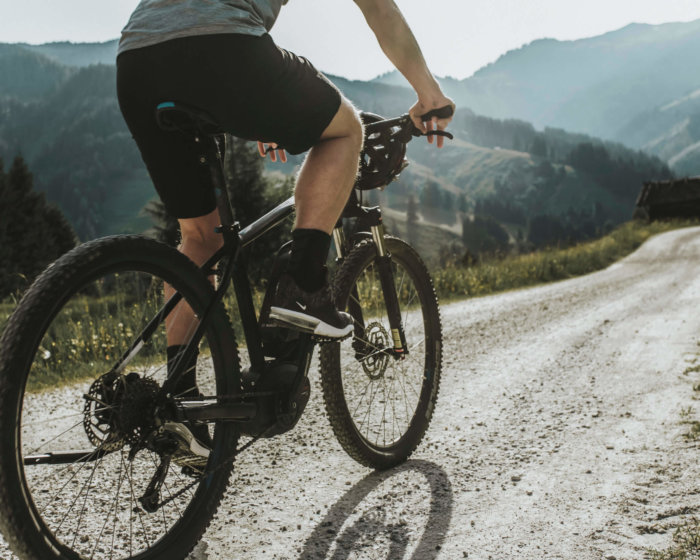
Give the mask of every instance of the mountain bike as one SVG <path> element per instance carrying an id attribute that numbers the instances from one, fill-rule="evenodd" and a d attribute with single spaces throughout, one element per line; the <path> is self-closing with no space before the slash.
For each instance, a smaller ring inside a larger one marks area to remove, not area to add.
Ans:
<path id="1" fill-rule="evenodd" d="M 335 434 L 348 454 L 363 465 L 384 470 L 405 460 L 418 446 L 430 422 L 439 390 L 442 344 L 438 303 L 427 268 L 415 250 L 404 241 L 384 234 L 381 208 L 362 205 L 363 190 L 385 186 L 404 169 L 406 143 L 420 134 L 407 115 L 389 120 L 365 113 L 366 141 L 361 160 L 361 175 L 333 234 L 337 263 L 333 291 L 337 305 L 352 315 L 355 329 L 347 341 L 318 341 L 311 333 L 283 328 L 270 322 L 270 307 L 289 249 L 287 243 L 277 254 L 259 311 L 246 271 L 248 247 L 295 212 L 292 197 L 242 229 L 234 219 L 222 168 L 229 138 L 204 112 L 172 102 L 158 104 L 157 117 L 162 128 L 190 136 L 202 147 L 200 160 L 215 188 L 224 246 L 199 268 L 174 248 L 142 236 L 111 236 L 80 245 L 49 266 L 29 288 L 9 320 L 0 342 L 0 529 L 18 557 L 46 560 L 96 558 L 183 559 L 201 538 L 225 492 L 236 457 L 258 441 L 293 429 L 310 398 L 309 369 L 314 348 L 320 342 L 320 376 L 325 407 Z M 212 445 L 205 468 L 196 469 L 178 460 L 178 441 L 172 427 L 183 426 L 205 432 Z M 196 316 L 188 344 L 167 363 L 166 324 L 189 306 Z M 245 340 L 249 364 L 242 369 L 232 317 Z M 164 284 L 171 285 L 175 295 L 164 298 Z M 181 390 L 187 375 L 195 384 Z M 225 296 L 230 285 L 236 298 Z"/>

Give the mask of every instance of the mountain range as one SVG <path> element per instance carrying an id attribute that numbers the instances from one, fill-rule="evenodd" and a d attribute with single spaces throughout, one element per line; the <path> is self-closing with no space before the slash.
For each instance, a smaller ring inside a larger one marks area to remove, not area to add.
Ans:
<path id="1" fill-rule="evenodd" d="M 700 71 L 697 65 L 697 54 L 700 50 L 700 20 L 686 23 L 635 24 L 595 37 L 570 41 L 541 39 L 508 52 L 467 79 L 440 78 L 443 88 L 462 107 L 467 107 L 478 114 L 499 119 L 515 118 L 532 123 L 536 128 L 553 127 L 615 141 L 660 157 L 681 175 L 700 174 Z M 79 67 L 94 64 L 113 64 L 117 49 L 117 39 L 108 42 L 76 44 L 65 42 L 40 45 L 14 45 L 46 58 L 57 66 L 51 71 L 60 74 L 60 66 Z M 364 110 L 377 111 L 375 99 L 387 96 L 371 95 L 370 83 L 409 88 L 405 79 L 395 71 L 376 78 L 370 82 L 355 82 L 338 78 L 346 95 L 360 97 Z M 381 109 L 391 112 L 400 111 L 414 95 L 410 92 L 395 95 L 397 103 Z M 15 89 L 23 87 L 21 81 L 12 85 Z M 7 86 L 0 85 L 0 96 Z"/>
<path id="2" fill-rule="evenodd" d="M 515 118 L 530 122 L 537 128 L 554 127 L 615 141 L 659 155 L 681 174 L 700 174 L 700 135 L 692 117 L 700 119 L 700 68 L 697 63 L 697 55 L 700 51 L 700 20 L 687 23 L 670 23 L 658 25 L 635 24 L 595 37 L 570 41 L 541 39 L 505 54 L 470 77 L 460 81 L 448 78 L 440 80 L 445 90 L 459 105 L 468 107 L 476 113 L 500 119 Z M 407 86 L 405 81 L 396 71 L 374 79 L 381 83 Z"/>
<path id="3" fill-rule="evenodd" d="M 571 216 L 574 208 L 605 208 L 602 214 L 617 223 L 629 215 L 639 184 L 628 182 L 669 177 L 668 164 L 677 174 L 700 175 L 700 73 L 694 59 L 700 45 L 700 21 L 682 24 L 634 25 L 601 36 L 575 41 L 539 40 L 508 53 L 465 80 L 440 79 L 446 92 L 456 100 L 459 109 L 453 127 L 459 139 L 439 153 L 413 142 L 408 151 L 414 163 L 384 198 L 402 212 L 410 195 L 420 196 L 429 183 L 437 185 L 447 200 L 464 195 L 472 208 L 478 200 L 510 196 L 529 212 Z M 63 208 L 83 239 L 117 231 L 140 230 L 148 221 L 138 212 L 154 194 L 147 175 L 119 112 L 114 92 L 114 61 L 118 41 L 86 44 L 56 43 L 42 45 L 0 44 L 0 156 L 6 161 L 21 152 L 36 175 L 36 185 Z M 330 77 L 359 108 L 386 115 L 400 114 L 413 103 L 414 95 L 400 75 L 392 72 L 367 82 Z M 582 170 L 593 161 L 626 169 L 625 187 L 605 188 L 593 169 Z M 592 148 L 575 165 L 570 161 L 581 145 Z M 282 171 L 291 173 L 297 157 Z"/>

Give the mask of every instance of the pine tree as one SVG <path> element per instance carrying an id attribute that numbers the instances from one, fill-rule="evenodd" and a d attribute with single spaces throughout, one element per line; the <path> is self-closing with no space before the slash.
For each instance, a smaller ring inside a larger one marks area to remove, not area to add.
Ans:
<path id="1" fill-rule="evenodd" d="M 143 212 L 147 214 L 154 224 L 153 229 L 153 237 L 158 240 L 171 246 L 177 246 L 180 240 L 180 234 L 178 220 L 168 213 L 163 203 L 159 200 L 152 200 L 144 207 Z"/>
<path id="2" fill-rule="evenodd" d="M 75 233 L 59 209 L 47 203 L 43 194 L 37 193 L 33 190 L 33 178 L 24 160 L 18 156 L 14 160 L 9 172 L 5 173 L 0 160 L 0 299 L 24 290 L 30 283 L 48 264 L 73 247 L 76 242 Z"/>
<path id="3" fill-rule="evenodd" d="M 468 209 L 468 206 L 466 196 L 464 193 L 460 193 L 458 197 L 457 203 L 457 207 L 458 211 L 462 213 L 466 213 Z"/>

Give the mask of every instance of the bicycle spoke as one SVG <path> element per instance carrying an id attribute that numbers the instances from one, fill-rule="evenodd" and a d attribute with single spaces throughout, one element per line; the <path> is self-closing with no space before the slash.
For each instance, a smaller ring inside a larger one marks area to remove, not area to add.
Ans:
<path id="1" fill-rule="evenodd" d="M 356 334 L 350 346 L 343 346 L 335 355 L 322 349 L 322 366 L 337 368 L 346 405 L 339 415 L 329 408 L 330 417 L 336 431 L 347 431 L 344 413 L 351 424 L 351 443 L 344 445 L 353 456 L 367 457 L 377 448 L 386 449 L 385 454 L 400 456 L 408 446 L 417 444 L 430 417 L 425 409 L 426 398 L 434 398 L 425 388 L 434 385 L 439 377 L 439 365 L 434 362 L 437 355 L 432 345 L 440 340 L 439 321 L 437 305 L 427 271 L 413 251 L 400 241 L 391 240 L 387 246 L 392 255 L 391 271 L 396 292 L 406 352 L 397 356 L 393 351 L 394 342 L 373 245 L 368 243 L 361 244 L 350 253 L 338 274 L 343 285 L 338 289 L 347 304 L 346 309 L 355 309 Z M 435 379 L 425 376 L 426 367 L 437 372 Z M 386 458 L 382 456 L 376 464 L 385 465 Z M 360 434 L 360 442 L 356 438 L 352 439 L 353 432 Z M 418 430 L 411 437 L 410 430 Z"/>
<path id="2" fill-rule="evenodd" d="M 112 508 L 114 508 L 114 512 L 115 525 L 113 529 L 113 535 L 116 528 L 117 510 L 117 506 L 118 500 L 122 477 L 121 464 L 118 473 L 117 488 L 116 497 L 108 513 L 105 517 L 104 523 L 97 538 L 90 557 L 91 559 L 93 558 L 103 534 L 106 526 L 112 513 Z"/>
<path id="3" fill-rule="evenodd" d="M 42 420 L 38 420 L 31 422 L 22 422 L 22 427 L 34 426 L 43 424 L 47 424 L 56 422 L 56 421 L 68 419 L 76 416 L 80 416 L 82 424 L 83 412 L 76 412 L 78 413 L 73 413 L 62 416 L 56 417 L 52 417 L 49 419 Z M 77 424 L 72 427 L 78 426 Z"/>
<path id="4" fill-rule="evenodd" d="M 141 525 L 143 532 L 144 538 L 146 541 L 147 548 L 150 549 L 151 545 L 148 536 L 148 532 L 146 529 L 140 507 L 137 505 L 134 507 L 130 507 L 130 512 L 135 510 L 138 515 Z M 131 495 L 131 505 L 137 503 L 135 496 L 133 482 L 133 460 L 129 468 L 131 472 L 127 471 L 127 477 L 129 480 Z M 130 547 L 130 555 L 134 555 L 132 553 Z M 132 542 L 130 539 L 130 544 Z"/>
<path id="5" fill-rule="evenodd" d="M 74 429 L 79 426 L 83 425 L 82 419 L 78 422 L 50 439 L 46 441 L 41 443 L 40 446 L 33 449 L 28 452 L 27 455 L 33 455 L 37 453 L 46 445 L 56 440 Z"/>
<path id="6" fill-rule="evenodd" d="M 54 501 L 75 477 L 86 467 L 91 463 L 86 461 L 80 463 L 80 467 L 76 471 L 63 485 L 52 497 L 47 503 L 38 513 L 43 514 L 46 508 L 50 504 Z M 58 472 L 62 473 L 74 466 L 74 464 L 69 464 Z M 90 452 L 83 456 L 83 458 L 87 458 L 92 452 Z M 55 478 L 56 475 L 54 475 L 50 478 Z"/>
<path id="7" fill-rule="evenodd" d="M 82 520 L 83 515 L 89 494 L 93 478 L 96 471 L 101 462 L 101 458 L 94 466 L 90 474 L 87 484 L 87 488 L 80 513 L 78 517 L 78 524 L 76 529 L 74 533 L 73 543 L 71 545 L 72 548 L 75 544 L 75 540 L 77 537 Z M 82 487 L 81 489 L 76 497 L 76 500 L 82 493 Z M 63 519 L 59 525 L 59 529 L 62 524 Z M 70 509 L 66 512 L 66 513 L 70 512 Z"/>

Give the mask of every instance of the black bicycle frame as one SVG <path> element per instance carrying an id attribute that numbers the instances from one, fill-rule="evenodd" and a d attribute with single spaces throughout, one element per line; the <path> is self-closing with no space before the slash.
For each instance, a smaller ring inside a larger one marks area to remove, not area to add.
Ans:
<path id="1" fill-rule="evenodd" d="M 229 282 L 233 284 L 251 365 L 252 377 L 264 374 L 266 365 L 259 322 L 253 302 L 251 285 L 246 273 L 245 256 L 241 250 L 284 221 L 295 212 L 294 197 L 289 198 L 243 229 L 236 222 L 227 189 L 224 172 L 224 159 L 229 136 L 225 134 L 201 134 L 195 130 L 195 139 L 204 149 L 198 161 L 209 168 L 222 224 L 215 230 L 223 236 L 223 246 L 200 267 L 206 277 L 216 273 L 215 266 L 219 265 L 220 283 L 199 322 L 178 363 L 169 374 L 156 398 L 162 402 L 168 401 L 177 383 L 185 372 L 180 364 L 189 363 L 196 352 L 214 306 L 222 300 Z M 391 257 L 385 245 L 381 208 L 363 208 L 354 190 L 333 233 L 339 262 L 344 259 L 353 246 L 343 235 L 342 218 L 357 218 L 369 229 L 377 251 L 377 265 L 388 314 L 394 346 L 386 350 L 398 360 L 408 353 L 391 265 Z M 178 421 L 229 421 L 244 422 L 252 420 L 257 414 L 256 393 L 240 393 L 179 401 L 173 411 Z M 164 304 L 113 367 L 112 372 L 121 373 L 182 299 L 181 293 L 175 293 Z M 93 461 L 110 452 L 98 450 L 51 453 L 24 457 L 24 465 L 61 464 Z M 302 335 L 297 372 L 290 394 L 295 394 L 303 379 L 307 375 L 314 343 L 310 335 Z M 364 335 L 364 318 L 356 287 L 350 297 L 349 310 L 355 321 L 355 335 L 361 339 Z M 405 117 L 374 123 L 367 128 L 386 124 L 405 126 L 408 121 Z"/>
<path id="2" fill-rule="evenodd" d="M 201 142 L 204 152 L 200 159 L 201 164 L 208 166 L 215 191 L 221 224 L 216 230 L 223 235 L 223 246 L 200 267 L 207 277 L 215 272 L 214 267 L 219 264 L 220 282 L 214 296 L 199 320 L 199 324 L 183 352 L 179 364 L 189 363 L 194 354 L 205 331 L 209 315 L 216 304 L 221 301 L 229 283 L 233 284 L 252 371 L 259 375 L 264 373 L 266 364 L 260 328 L 252 296 L 252 289 L 246 272 L 245 257 L 241 250 L 287 219 L 296 210 L 292 196 L 243 229 L 236 222 L 226 186 L 223 163 L 228 135 L 207 136 L 209 142 Z M 342 217 L 358 217 L 370 230 L 377 249 L 377 265 L 387 308 L 394 343 L 393 356 L 399 357 L 407 352 L 398 301 L 391 268 L 391 257 L 385 247 L 381 212 L 379 208 L 364 208 L 353 191 Z M 245 393 L 229 396 L 228 402 L 183 401 L 179 408 L 183 420 L 250 420 L 256 413 L 250 401 L 244 402 Z M 169 299 L 120 360 L 114 369 L 120 372 L 182 298 L 179 293 Z M 160 391 L 160 397 L 167 397 L 173 393 L 173 389 L 184 372 L 176 365 Z M 343 240 L 341 218 L 334 231 L 338 258 L 342 260 L 351 247 Z M 357 297 L 356 289 L 350 310 L 356 320 L 356 335 L 364 329 L 361 307 L 356 303 Z M 314 342 L 308 337 L 301 340 L 307 345 L 302 354 L 307 369 Z"/>
<path id="3" fill-rule="evenodd" d="M 289 198 L 244 229 L 236 222 L 226 186 L 223 165 L 227 135 L 208 136 L 202 144 L 204 152 L 199 159 L 201 164 L 208 166 L 222 224 L 215 230 L 223 236 L 223 246 L 200 267 L 206 276 L 214 274 L 217 263 L 223 263 L 219 270 L 220 281 L 214 296 L 201 316 L 199 322 L 178 363 L 187 363 L 194 354 L 205 331 L 211 311 L 217 303 L 221 301 L 228 287 L 229 281 L 233 284 L 251 365 L 251 370 L 258 375 L 264 373 L 265 365 L 261 334 L 253 301 L 251 285 L 246 273 L 245 256 L 241 250 L 281 223 L 295 211 L 293 196 Z M 202 405 L 202 401 L 195 401 L 182 408 L 188 418 L 201 420 L 226 418 L 243 420 L 251 418 L 254 412 L 249 403 L 232 403 L 225 405 L 229 410 L 223 410 L 221 406 Z M 162 307 L 119 360 L 113 369 L 118 373 L 122 372 L 129 362 L 149 339 L 166 317 L 182 299 L 182 295 L 176 292 Z M 160 397 L 168 397 L 185 371 L 176 365 L 170 373 L 160 391 Z M 208 413 L 204 414 L 199 408 L 206 408 Z M 239 410 L 230 410 L 232 406 Z"/>

